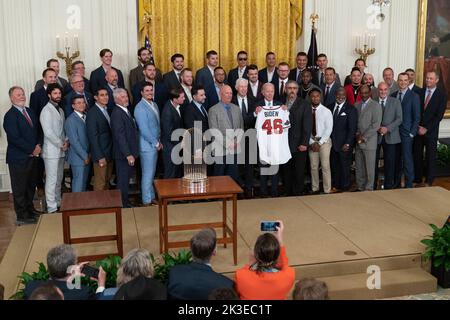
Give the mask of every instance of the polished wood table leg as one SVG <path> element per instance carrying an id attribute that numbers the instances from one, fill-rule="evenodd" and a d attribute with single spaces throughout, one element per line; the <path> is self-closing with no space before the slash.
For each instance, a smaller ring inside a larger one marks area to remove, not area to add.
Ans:
<path id="1" fill-rule="evenodd" d="M 63 238 L 64 244 L 70 244 L 70 217 L 68 213 L 64 213 L 62 214 L 63 226 Z"/>
<path id="2" fill-rule="evenodd" d="M 234 264 L 236 267 L 237 263 L 237 194 L 234 194 L 233 197 L 233 252 Z"/>
<path id="3" fill-rule="evenodd" d="M 227 237 L 227 199 L 223 199 L 223 227 L 222 225 L 223 231 L 223 237 L 225 241 L 224 244 L 224 248 L 227 248 L 227 241 L 226 243 Z"/>
<path id="4" fill-rule="evenodd" d="M 160 249 L 160 254 L 162 254 L 164 250 L 164 245 L 163 234 L 164 230 L 163 219 L 163 208 L 162 199 L 159 199 L 158 203 L 159 215 L 159 231 Z"/>
<path id="5" fill-rule="evenodd" d="M 116 210 L 116 225 L 117 241 L 118 253 L 121 258 L 123 258 L 123 244 L 122 225 L 122 219 L 121 210 L 122 209 L 118 208 Z"/>
<path id="6" fill-rule="evenodd" d="M 163 210 L 164 226 L 163 231 L 164 229 L 164 252 L 167 253 L 168 253 L 169 246 L 168 233 L 168 201 L 165 199 L 163 199 Z"/>

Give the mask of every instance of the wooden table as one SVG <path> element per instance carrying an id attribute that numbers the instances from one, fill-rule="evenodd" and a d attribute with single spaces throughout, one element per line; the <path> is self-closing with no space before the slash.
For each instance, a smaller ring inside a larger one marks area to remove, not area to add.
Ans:
<path id="1" fill-rule="evenodd" d="M 122 218 L 121 211 L 122 205 L 121 194 L 119 190 L 113 190 L 109 191 L 103 191 L 76 193 L 67 193 L 63 194 L 61 209 L 62 215 L 64 244 L 77 244 L 101 242 L 116 241 L 117 243 L 118 252 L 114 253 L 94 255 L 90 256 L 79 256 L 78 259 L 80 262 L 101 260 L 112 255 L 118 255 L 123 258 Z M 111 214 L 115 213 L 116 225 L 116 235 L 96 236 L 81 238 L 71 238 L 70 216 L 82 216 L 102 214 Z"/>
<path id="2" fill-rule="evenodd" d="M 243 192 L 239 185 L 230 177 L 225 177 L 210 177 L 206 186 L 203 190 L 186 186 L 185 182 L 181 179 L 155 180 L 155 187 L 158 195 L 159 207 L 159 222 L 160 252 L 167 252 L 171 248 L 181 248 L 190 246 L 190 241 L 173 242 L 169 242 L 168 238 L 169 232 L 175 231 L 196 230 L 207 228 L 223 228 L 223 237 L 216 240 L 218 244 L 223 244 L 226 249 L 228 243 L 233 243 L 233 252 L 234 264 L 237 265 L 237 195 Z M 168 226 L 168 203 L 176 201 L 206 200 L 217 199 L 221 199 L 223 208 L 222 221 L 213 223 L 184 224 L 173 226 Z M 232 200 L 233 211 L 232 228 L 229 227 L 227 221 L 227 201 Z"/>

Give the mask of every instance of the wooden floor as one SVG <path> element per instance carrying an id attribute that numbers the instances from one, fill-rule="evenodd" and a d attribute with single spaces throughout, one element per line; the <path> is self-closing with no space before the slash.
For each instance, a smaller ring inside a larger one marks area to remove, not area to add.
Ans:
<path id="1" fill-rule="evenodd" d="M 9 244 L 14 233 L 16 229 L 15 222 L 15 215 L 12 202 L 4 199 L 0 199 L 0 262 L 1 262 Z M 434 185 L 442 187 L 450 191 L 450 177 L 437 178 Z"/>

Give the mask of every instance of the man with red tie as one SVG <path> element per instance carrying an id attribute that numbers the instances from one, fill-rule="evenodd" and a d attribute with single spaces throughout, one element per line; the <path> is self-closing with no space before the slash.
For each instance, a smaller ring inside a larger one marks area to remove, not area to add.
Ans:
<path id="1" fill-rule="evenodd" d="M 6 133 L 8 142 L 6 159 L 9 169 L 14 202 L 14 206 L 17 217 L 17 225 L 35 223 L 37 220 L 36 212 L 33 206 L 33 201 L 36 185 L 36 169 L 37 159 L 41 153 L 41 147 L 43 138 L 38 119 L 33 111 L 26 107 L 26 99 L 24 90 L 16 86 L 9 89 L 9 95 L 12 105 L 9 111 L 5 114 L 3 126 Z"/>
<path id="2" fill-rule="evenodd" d="M 420 96 L 421 104 L 421 114 L 418 134 L 415 139 L 414 144 L 415 183 L 422 184 L 424 173 L 424 162 L 426 167 L 426 183 L 430 186 L 432 185 L 435 177 L 435 173 L 437 150 L 437 144 L 439 133 L 439 126 L 445 112 L 448 96 L 436 86 L 439 81 L 439 77 L 435 71 L 426 73 L 426 88 L 422 89 Z M 425 162 L 424 159 L 424 149 L 425 151 Z"/>

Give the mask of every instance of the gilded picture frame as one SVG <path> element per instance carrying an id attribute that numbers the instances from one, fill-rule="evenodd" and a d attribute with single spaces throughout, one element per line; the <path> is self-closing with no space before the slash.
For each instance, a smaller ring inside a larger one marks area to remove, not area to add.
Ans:
<path id="1" fill-rule="evenodd" d="M 419 0 L 419 13 L 416 64 L 416 84 L 421 87 L 424 87 L 425 72 L 432 70 L 437 71 L 440 75 L 440 81 L 439 86 L 448 93 L 449 97 L 445 118 L 450 120 L 450 84 L 447 66 L 450 65 L 450 53 L 449 49 L 450 41 L 445 40 L 445 48 L 440 53 L 439 48 L 443 43 L 435 39 L 449 38 L 450 15 L 445 14 L 448 5 L 447 0 Z M 438 28 L 443 25 L 447 24 L 447 28 L 443 31 Z M 445 13 L 436 15 L 436 12 Z"/>

